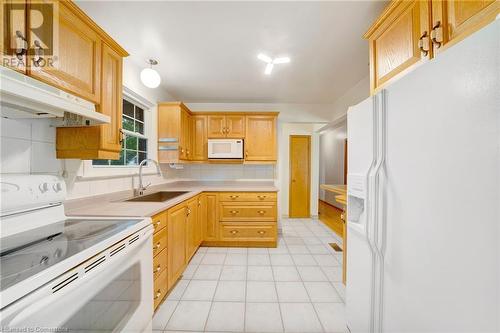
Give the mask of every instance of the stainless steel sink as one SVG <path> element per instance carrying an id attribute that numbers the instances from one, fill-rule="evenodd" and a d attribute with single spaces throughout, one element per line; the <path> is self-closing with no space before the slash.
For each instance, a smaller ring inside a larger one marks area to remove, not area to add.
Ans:
<path id="1" fill-rule="evenodd" d="M 184 194 L 189 193 L 186 191 L 161 191 L 157 192 L 132 198 L 124 201 L 131 202 L 162 202 L 175 198 Z"/>

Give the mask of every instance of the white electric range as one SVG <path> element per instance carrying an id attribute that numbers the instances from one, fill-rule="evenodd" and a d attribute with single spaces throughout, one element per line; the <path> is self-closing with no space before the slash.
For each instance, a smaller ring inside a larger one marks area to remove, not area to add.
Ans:
<path id="1" fill-rule="evenodd" d="M 63 203 L 66 196 L 65 182 L 59 177 L 43 175 L 1 175 L 0 294 L 0 325 L 2 331 L 129 332 L 149 331 L 153 309 L 152 295 L 153 291 L 152 270 L 152 227 L 150 218 L 66 218 Z"/>

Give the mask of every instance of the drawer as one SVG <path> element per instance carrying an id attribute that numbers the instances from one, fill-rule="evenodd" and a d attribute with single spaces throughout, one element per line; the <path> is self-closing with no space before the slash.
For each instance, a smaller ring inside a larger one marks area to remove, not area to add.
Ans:
<path id="1" fill-rule="evenodd" d="M 167 270 L 164 270 L 158 277 L 158 278 L 154 280 L 154 286 L 153 295 L 154 309 L 158 308 L 157 307 L 161 302 L 165 296 L 168 290 L 167 279 Z"/>
<path id="2" fill-rule="evenodd" d="M 153 258 L 153 278 L 155 279 L 166 269 L 167 265 L 167 249 L 165 248 Z"/>
<path id="3" fill-rule="evenodd" d="M 167 244 L 167 228 L 163 228 L 163 229 L 153 235 L 153 257 L 160 253 L 166 246 Z"/>
<path id="4" fill-rule="evenodd" d="M 227 223 L 223 223 L 221 227 L 221 240 L 224 241 L 275 241 L 277 237 L 276 224 L 270 224 L 252 225 L 247 223 L 243 224 Z"/>
<path id="5" fill-rule="evenodd" d="M 223 192 L 219 194 L 219 201 L 238 202 L 246 202 L 250 201 L 261 202 L 277 202 L 277 192 Z"/>
<path id="6" fill-rule="evenodd" d="M 165 213 L 161 213 L 152 217 L 152 222 L 154 229 L 154 233 L 156 233 L 163 229 L 165 226 L 166 228 L 167 220 L 167 214 Z"/>
<path id="7" fill-rule="evenodd" d="M 220 221 L 254 221 L 259 222 L 276 221 L 276 204 L 272 203 L 267 204 L 259 203 L 244 203 L 240 204 L 234 203 L 220 203 Z"/>

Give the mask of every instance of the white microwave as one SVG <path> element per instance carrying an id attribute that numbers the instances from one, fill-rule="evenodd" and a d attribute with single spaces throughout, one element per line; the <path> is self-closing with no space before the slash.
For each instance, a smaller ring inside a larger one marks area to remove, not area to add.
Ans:
<path id="1" fill-rule="evenodd" d="M 243 159 L 243 147 L 244 143 L 243 139 L 208 139 L 208 159 Z"/>

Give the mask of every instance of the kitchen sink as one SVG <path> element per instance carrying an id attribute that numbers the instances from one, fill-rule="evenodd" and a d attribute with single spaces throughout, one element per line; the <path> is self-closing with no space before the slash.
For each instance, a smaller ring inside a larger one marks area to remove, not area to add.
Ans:
<path id="1" fill-rule="evenodd" d="M 161 191 L 157 192 L 132 198 L 124 201 L 131 202 L 162 202 L 175 198 L 184 194 L 189 193 L 186 191 Z"/>

